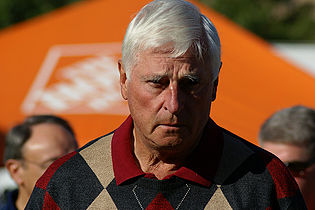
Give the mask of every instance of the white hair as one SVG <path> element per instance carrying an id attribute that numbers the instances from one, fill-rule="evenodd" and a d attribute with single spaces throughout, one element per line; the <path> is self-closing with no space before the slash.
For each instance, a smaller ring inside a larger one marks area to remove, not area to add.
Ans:
<path id="1" fill-rule="evenodd" d="M 129 25 L 123 41 L 122 54 L 122 62 L 126 71 L 127 77 L 130 77 L 130 69 L 136 64 L 138 55 L 143 51 L 150 49 L 157 49 L 168 44 L 172 47 L 171 55 L 174 57 L 178 57 L 184 54 L 189 50 L 192 50 L 198 60 L 203 63 L 209 62 L 211 66 L 213 81 L 217 78 L 219 73 L 221 62 L 221 51 L 220 40 L 216 29 L 212 22 L 207 17 L 200 13 L 199 9 L 192 4 L 183 0 L 156 0 L 143 7 Z"/>

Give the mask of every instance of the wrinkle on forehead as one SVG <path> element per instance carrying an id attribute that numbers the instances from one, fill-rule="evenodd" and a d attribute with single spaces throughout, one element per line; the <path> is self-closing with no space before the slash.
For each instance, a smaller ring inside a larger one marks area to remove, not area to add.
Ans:
<path id="1" fill-rule="evenodd" d="M 144 75 L 148 74 L 148 76 L 144 76 L 144 78 L 150 77 L 150 78 L 154 77 L 158 78 L 163 77 L 167 77 L 171 78 L 172 77 L 176 78 L 177 76 L 192 75 L 190 74 L 197 75 L 198 75 L 202 73 L 203 69 L 203 67 L 198 66 L 195 61 L 195 60 L 190 57 L 185 57 L 171 58 L 166 55 L 156 54 L 154 54 L 144 58 L 143 63 L 139 64 L 144 66 L 141 67 L 144 68 L 150 67 L 153 69 L 146 69 L 145 73 Z M 155 75 L 150 75 L 153 73 Z M 145 65 L 149 63 L 149 65 Z M 154 70 L 159 69 L 156 71 Z"/>
<path id="2" fill-rule="evenodd" d="M 212 73 L 210 65 L 206 65 L 202 63 L 189 51 L 181 56 L 177 57 L 172 57 L 168 50 L 148 49 L 150 50 L 145 50 L 139 53 L 137 57 L 138 61 L 131 71 L 130 79 L 132 74 L 137 73 L 133 71 L 136 69 L 142 69 L 141 80 L 146 80 L 144 79 L 148 77 L 152 78 L 153 75 L 158 75 L 158 77 L 162 77 L 166 76 L 170 78 L 174 78 L 174 76 L 178 78 L 188 75 L 193 75 L 194 77 L 198 76 L 204 78 L 203 81 L 207 81 L 212 82 Z"/>
<path id="3" fill-rule="evenodd" d="M 195 63 L 199 65 L 203 65 L 205 63 L 198 59 L 197 54 L 192 48 L 189 48 L 185 53 L 178 55 L 174 54 L 174 48 L 172 43 L 168 43 L 160 47 L 147 49 L 140 51 L 136 54 L 135 59 L 134 66 L 136 66 L 139 61 L 140 63 L 143 58 L 143 55 L 156 56 L 176 59 L 177 60 L 183 60 L 186 58 L 190 58 L 190 59 L 195 61 Z"/>
<path id="4" fill-rule="evenodd" d="M 148 52 L 143 52 L 139 57 L 139 58 L 144 59 L 152 59 L 156 60 L 159 59 L 160 61 L 160 65 L 165 65 L 175 64 L 181 67 L 181 66 L 185 65 L 189 65 L 191 69 L 193 68 L 202 67 L 203 65 L 196 59 L 194 55 L 193 55 L 189 52 L 187 52 L 184 54 L 178 57 L 171 57 L 173 56 L 169 53 L 166 53 L 158 51 L 146 51 Z M 140 62 L 142 61 L 140 60 L 139 60 Z"/>

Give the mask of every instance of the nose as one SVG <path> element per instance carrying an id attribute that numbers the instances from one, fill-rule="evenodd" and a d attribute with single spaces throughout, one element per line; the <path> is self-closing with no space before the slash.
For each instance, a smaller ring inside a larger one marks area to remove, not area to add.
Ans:
<path id="1" fill-rule="evenodd" d="M 173 83 L 174 84 L 170 84 L 168 88 L 166 90 L 167 92 L 165 98 L 164 108 L 170 112 L 170 113 L 175 115 L 179 113 L 183 109 L 184 103 L 184 95 L 183 95 L 178 87 L 178 85 Z"/>

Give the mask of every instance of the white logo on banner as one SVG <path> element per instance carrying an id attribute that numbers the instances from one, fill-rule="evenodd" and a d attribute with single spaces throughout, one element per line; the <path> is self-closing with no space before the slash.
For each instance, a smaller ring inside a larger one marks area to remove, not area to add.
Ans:
<path id="1" fill-rule="evenodd" d="M 117 66 L 117 60 L 120 55 L 121 43 L 112 43 L 110 44 L 94 44 L 72 45 L 65 45 L 55 46 L 51 48 L 31 88 L 22 105 L 22 110 L 25 114 L 52 113 L 82 114 L 93 113 L 113 114 L 126 115 L 129 113 L 127 103 L 122 98 L 120 94 L 119 77 Z M 57 69 L 57 65 L 61 58 L 75 58 L 75 62 Z"/>

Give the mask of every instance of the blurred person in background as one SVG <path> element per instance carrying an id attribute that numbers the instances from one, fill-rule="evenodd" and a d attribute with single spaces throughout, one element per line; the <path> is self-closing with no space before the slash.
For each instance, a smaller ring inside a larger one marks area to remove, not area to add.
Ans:
<path id="1" fill-rule="evenodd" d="M 6 135 L 4 157 L 5 166 L 18 187 L 18 189 L 10 192 L 7 196 L 7 203 L 0 209 L 24 209 L 34 187 L 36 181 L 53 161 L 64 155 L 77 149 L 78 147 L 73 131 L 67 121 L 59 117 L 51 115 L 36 115 L 26 118 L 24 122 L 13 127 Z"/>
<path id="2" fill-rule="evenodd" d="M 275 113 L 264 122 L 259 133 L 259 141 L 262 147 L 279 157 L 285 164 L 291 172 L 299 186 L 309 210 L 315 210 L 315 110 L 302 106 L 295 106 L 281 110 Z"/>
<path id="3" fill-rule="evenodd" d="M 7 133 L 3 130 L 0 130 L 0 210 L 2 206 L 5 198 L 4 194 L 7 190 L 8 191 L 18 188 L 17 187 L 15 183 L 10 176 L 8 172 L 4 166 L 3 156 L 4 152 L 5 144 L 5 133 Z"/>

